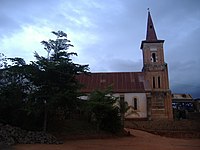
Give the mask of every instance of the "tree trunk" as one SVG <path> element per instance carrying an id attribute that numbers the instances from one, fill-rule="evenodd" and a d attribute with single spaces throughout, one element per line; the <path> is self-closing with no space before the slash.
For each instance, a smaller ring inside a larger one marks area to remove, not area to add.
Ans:
<path id="1" fill-rule="evenodd" d="M 44 118 L 43 127 L 43 131 L 46 132 L 47 130 L 47 113 L 46 100 L 44 102 Z"/>

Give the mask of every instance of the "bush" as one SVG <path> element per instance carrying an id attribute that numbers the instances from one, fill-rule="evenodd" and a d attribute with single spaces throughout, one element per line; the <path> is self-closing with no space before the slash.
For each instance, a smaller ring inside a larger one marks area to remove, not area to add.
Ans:
<path id="1" fill-rule="evenodd" d="M 90 115 L 89 116 L 91 121 L 96 124 L 97 130 L 102 130 L 113 133 L 117 133 L 118 132 L 122 129 L 120 113 L 119 108 L 114 105 L 116 103 L 117 99 L 118 98 L 113 97 L 109 90 L 104 90 L 106 91 L 95 91 L 90 95 L 89 100 L 87 104 L 87 110 Z"/>

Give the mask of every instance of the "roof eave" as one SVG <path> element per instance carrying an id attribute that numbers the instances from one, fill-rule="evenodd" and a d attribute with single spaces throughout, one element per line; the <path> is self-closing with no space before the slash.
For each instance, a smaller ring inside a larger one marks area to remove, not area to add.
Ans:
<path id="1" fill-rule="evenodd" d="M 140 49 L 143 49 L 143 44 L 146 43 L 164 43 L 164 40 L 150 40 L 152 41 L 148 40 L 143 40 L 141 43 Z"/>

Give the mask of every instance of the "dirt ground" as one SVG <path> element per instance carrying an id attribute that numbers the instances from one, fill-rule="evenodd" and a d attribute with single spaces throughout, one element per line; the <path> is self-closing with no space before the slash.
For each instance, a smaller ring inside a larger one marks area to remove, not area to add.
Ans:
<path id="1" fill-rule="evenodd" d="M 85 140 L 65 141 L 64 144 L 58 145 L 33 144 L 29 144 L 25 145 L 26 144 L 18 145 L 14 146 L 13 149 L 18 150 L 85 150 L 83 149 L 92 150 L 200 150 L 200 139 L 179 139 L 162 137 L 160 136 L 151 134 L 143 131 L 137 130 L 129 130 L 132 135 L 135 135 L 133 136 L 120 138 L 108 139 L 103 139 Z"/>

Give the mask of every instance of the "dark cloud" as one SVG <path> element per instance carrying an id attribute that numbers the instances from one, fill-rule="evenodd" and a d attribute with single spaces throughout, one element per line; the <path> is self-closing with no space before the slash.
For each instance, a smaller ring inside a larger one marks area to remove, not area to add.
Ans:
<path id="1" fill-rule="evenodd" d="M 200 86 L 200 79 L 199 75 L 200 73 L 199 68 L 200 60 L 192 60 L 190 61 L 185 61 L 187 62 L 181 61 L 177 61 L 171 64 L 169 68 L 170 82 L 171 88 L 173 92 L 181 93 L 181 91 L 185 93 L 193 93 L 192 95 L 195 97 L 199 97 L 200 91 L 199 92 Z"/>
<path id="2" fill-rule="evenodd" d="M 22 27 L 25 25 L 33 25 L 37 24 L 38 19 L 39 20 L 52 18 L 50 17 L 54 14 L 52 14 L 52 8 L 56 8 L 57 4 L 52 1 L 48 1 L 32 0 L 29 1 L 25 0 L 13 0 L 15 1 L 9 0 L 1 0 L 0 3 L 0 17 L 1 21 L 0 28 L 0 36 L 8 34 L 7 35 L 9 36 L 16 33 L 17 32 L 22 32 Z"/>
<path id="3" fill-rule="evenodd" d="M 191 85 L 191 83 L 189 84 L 183 84 L 179 83 L 178 85 L 177 83 L 173 86 L 172 91 L 176 91 L 176 93 L 182 93 L 191 94 L 193 98 L 200 98 L 199 96 L 200 92 L 200 86 L 199 85 L 195 86 L 197 85 Z"/>
<path id="4" fill-rule="evenodd" d="M 15 31 L 20 29 L 20 26 L 17 21 L 16 21 L 5 14 L 4 13 L 0 13 L 0 21 L 1 19 L 0 28 L 0 37 L 4 36 L 8 36 L 6 35 L 13 33 Z"/>
<path id="5" fill-rule="evenodd" d="M 132 60 L 126 60 L 118 58 L 109 59 L 105 58 L 106 59 L 101 59 L 97 60 L 95 64 L 90 65 L 91 69 L 96 72 L 111 72 L 109 71 L 114 72 L 140 72 L 141 70 L 141 61 L 137 62 L 135 62 Z M 99 65 L 100 64 L 102 65 Z"/>
<path id="6" fill-rule="evenodd" d="M 167 57 L 169 61 L 169 72 L 171 84 L 171 89 L 175 92 L 181 93 L 181 91 L 185 93 L 190 93 L 195 97 L 200 97 L 200 79 L 199 75 L 200 73 L 200 69 L 199 64 L 200 66 L 200 60 L 199 58 L 200 52 L 198 48 L 198 44 L 197 39 L 200 39 L 200 28 L 195 28 L 187 34 L 184 33 L 188 30 L 186 30 L 182 31 L 181 36 L 179 39 L 175 38 L 174 39 L 173 43 L 175 43 L 174 46 L 167 46 L 172 48 L 171 49 L 168 53 Z M 187 24 L 190 25 L 190 23 Z M 192 25 L 191 28 L 193 27 Z"/>
<path id="7" fill-rule="evenodd" d="M 109 64 L 110 64 L 109 67 L 111 69 L 114 71 L 121 72 L 129 72 L 131 71 L 136 72 L 140 72 L 141 70 L 141 65 L 142 67 L 141 61 L 137 62 L 135 62 L 132 60 L 116 59 L 112 59 L 114 60 L 111 60 Z"/>

